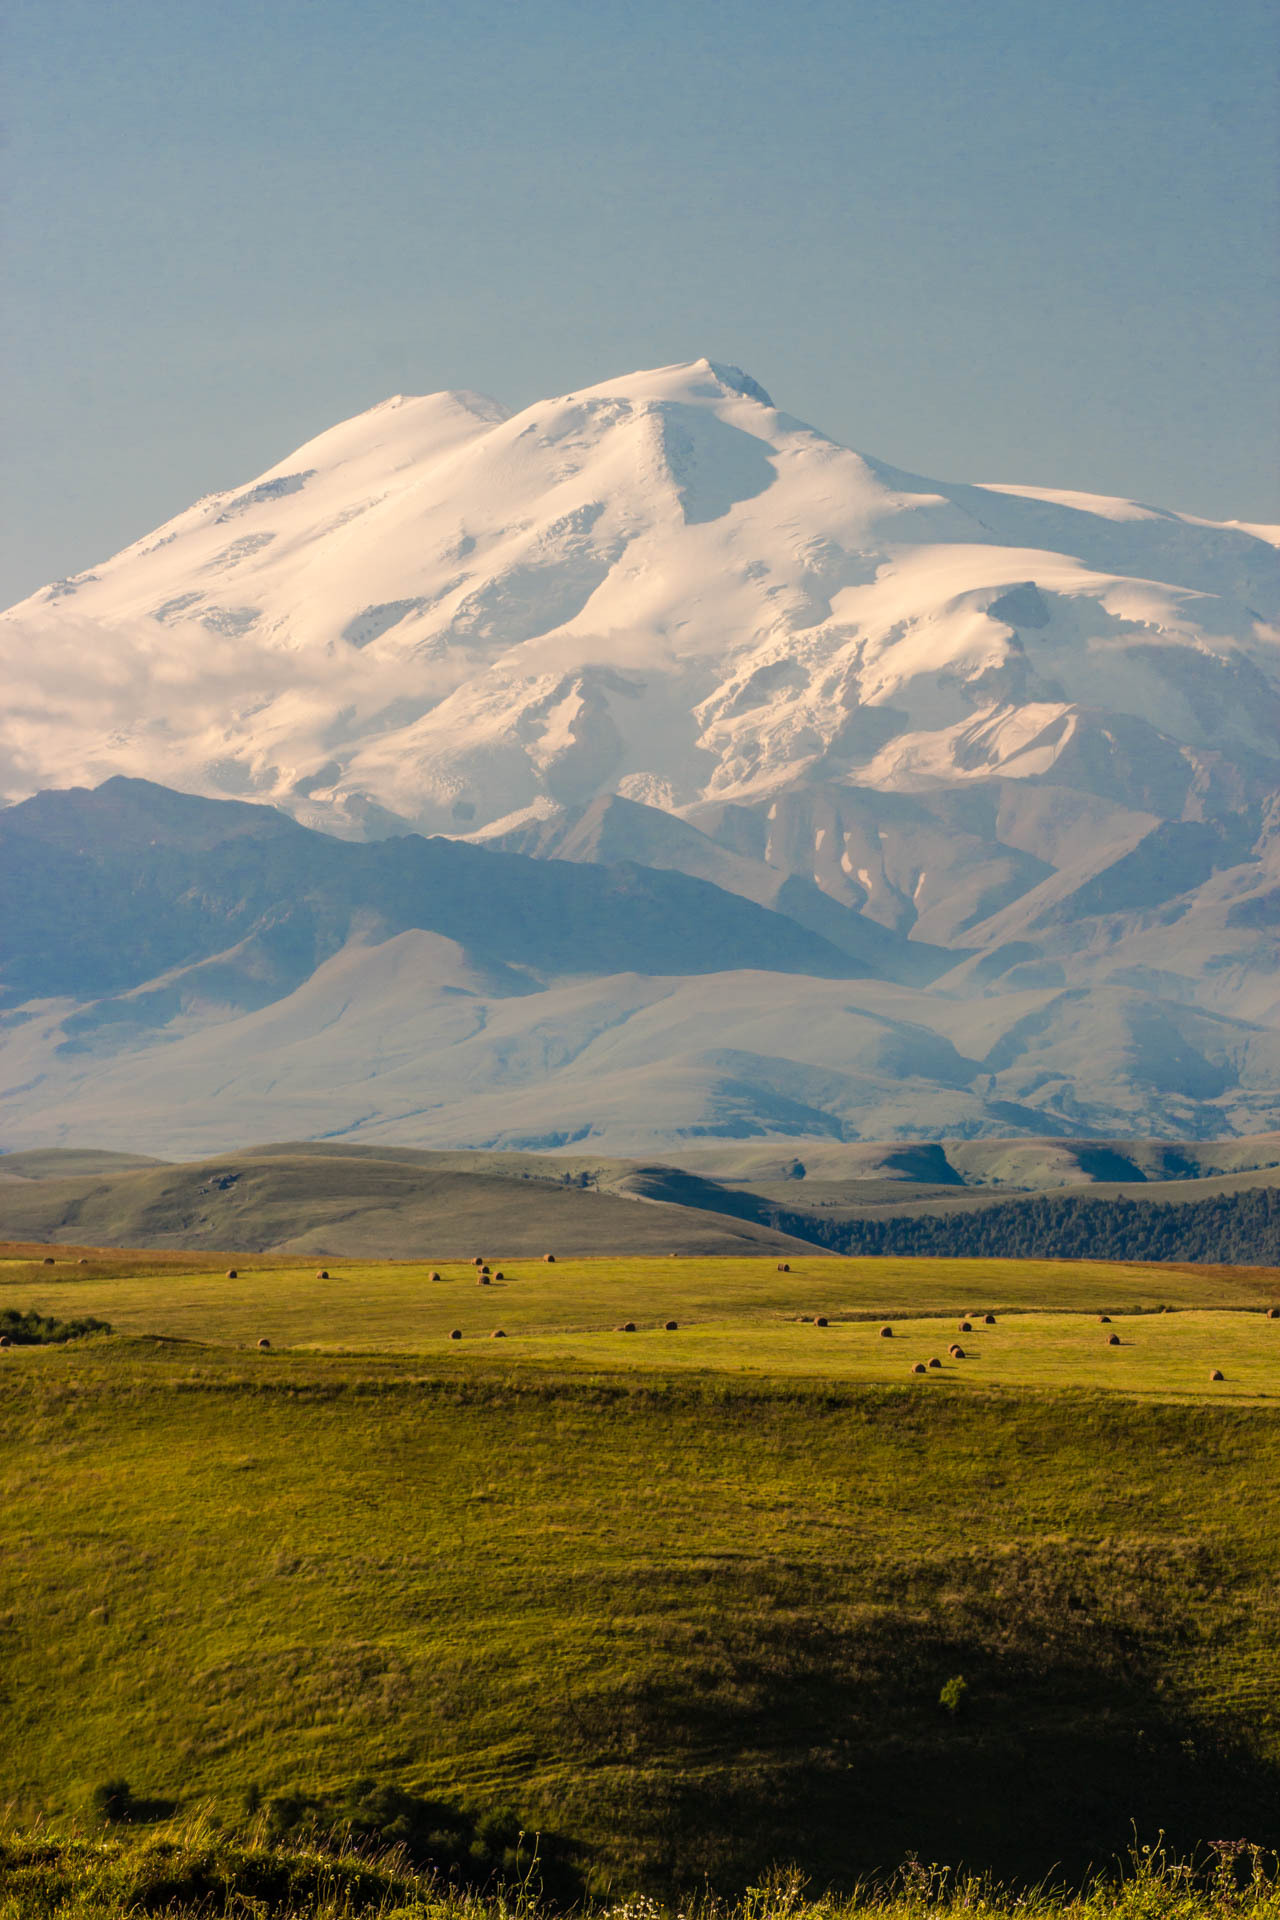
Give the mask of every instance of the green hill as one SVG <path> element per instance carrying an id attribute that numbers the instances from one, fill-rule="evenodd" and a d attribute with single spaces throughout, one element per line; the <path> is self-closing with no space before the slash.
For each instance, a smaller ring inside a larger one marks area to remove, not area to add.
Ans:
<path id="1" fill-rule="evenodd" d="M 0 1795 L 21 1823 L 47 1817 L 60 1832 L 123 1782 L 140 1821 L 204 1809 L 235 1827 L 250 1806 L 295 1838 L 358 1802 L 425 1834 L 448 1815 L 453 1832 L 541 1831 L 578 1886 L 739 1891 L 780 1862 L 799 1860 L 817 1888 L 892 1869 L 912 1854 L 1027 1880 L 1081 1873 L 1161 1829 L 1179 1849 L 1228 1833 L 1273 1840 L 1280 1775 L 1277 1560 L 1280 1543 L 1279 1323 L 1259 1311 L 1280 1285 L 1275 1273 L 1053 1264 L 751 1258 L 518 1261 L 493 1245 L 488 1288 L 471 1263 L 397 1264 L 251 1260 L 231 1276 L 197 1253 L 4 1258 L 0 1295 L 18 1309 L 109 1320 L 115 1333 L 0 1353 L 0 1493 L 8 1517 L 0 1575 L 6 1725 Z M 961 1311 L 986 1309 L 955 1359 L 946 1351 Z M 910 1372 L 927 1352 L 948 1354 L 937 1372 Z"/>

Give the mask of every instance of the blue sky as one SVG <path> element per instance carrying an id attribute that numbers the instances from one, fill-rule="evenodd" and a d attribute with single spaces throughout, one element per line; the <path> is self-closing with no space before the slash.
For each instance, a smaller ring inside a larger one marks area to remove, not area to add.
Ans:
<path id="1" fill-rule="evenodd" d="M 517 405 L 634 368 L 707 355 L 747 367 L 785 407 L 851 444 L 924 474 L 1118 492 L 1214 517 L 1280 520 L 1277 438 L 1276 40 L 1269 2 L 985 0 L 802 0 L 786 9 L 749 0 L 591 0 L 246 4 L 244 0 L 15 0 L 7 41 L 8 443 L 13 453 L 0 604 L 104 557 L 207 491 L 249 478 L 321 428 L 392 393 L 468 385 Z"/>

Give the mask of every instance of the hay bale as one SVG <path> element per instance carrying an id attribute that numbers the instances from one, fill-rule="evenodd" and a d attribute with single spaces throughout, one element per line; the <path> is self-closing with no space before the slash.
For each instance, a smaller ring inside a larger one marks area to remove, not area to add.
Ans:
<path id="1" fill-rule="evenodd" d="M 669 1331 L 673 1331 L 678 1330 L 678 1323 L 673 1320 L 668 1320 L 664 1325 L 664 1330 Z"/>
<path id="2" fill-rule="evenodd" d="M 1111 1316 L 1104 1314 L 1099 1314 L 1098 1318 L 1099 1324 L 1111 1324 Z"/>
<path id="3" fill-rule="evenodd" d="M 455 1329 L 450 1332 L 449 1338 L 454 1341 L 460 1341 L 462 1337 L 461 1329 Z"/>
<path id="4" fill-rule="evenodd" d="M 257 1340 L 257 1347 L 261 1350 L 266 1350 L 270 1348 L 270 1340 L 264 1337 Z"/>
<path id="5" fill-rule="evenodd" d="M 828 1324 L 828 1319 L 824 1316 L 816 1316 L 814 1322 L 817 1327 L 826 1327 Z"/>
<path id="6" fill-rule="evenodd" d="M 932 1357 L 928 1363 L 929 1369 L 941 1369 L 943 1364 L 940 1358 L 936 1357 Z"/>
<path id="7" fill-rule="evenodd" d="M 433 1270 L 428 1274 L 429 1282 L 439 1282 L 441 1278 L 440 1272 Z"/>
<path id="8" fill-rule="evenodd" d="M 984 1324 L 989 1325 L 996 1325 L 996 1316 L 992 1313 L 988 1313 L 983 1316 Z"/>
<path id="9" fill-rule="evenodd" d="M 885 1338 L 889 1338 L 893 1337 L 893 1328 L 889 1325 L 883 1325 L 879 1330 L 880 1337 Z"/>
<path id="10" fill-rule="evenodd" d="M 45 1256 L 41 1264 L 50 1265 L 56 1264 L 53 1256 Z"/>
<path id="11" fill-rule="evenodd" d="M 966 1355 L 964 1348 L 955 1343 L 950 1349 L 951 1356 L 956 1359 L 964 1359 Z"/>
<path id="12" fill-rule="evenodd" d="M 491 1268 L 487 1262 L 482 1264 L 481 1271 L 483 1274 L 488 1275 L 491 1273 Z"/>
<path id="13" fill-rule="evenodd" d="M 544 1263 L 555 1263 L 556 1257 L 553 1253 L 548 1253 L 543 1256 Z"/>
<path id="14" fill-rule="evenodd" d="M 1276 1320 L 1280 1319 L 1280 1307 L 1272 1306 L 1267 1311 L 1267 1318 L 1270 1320 Z"/>
<path id="15" fill-rule="evenodd" d="M 966 1319 L 960 1321 L 958 1329 L 961 1332 L 972 1332 L 972 1327 L 971 1322 Z"/>
<path id="16" fill-rule="evenodd" d="M 81 1255 L 78 1259 L 76 1264 L 81 1265 L 87 1265 L 88 1261 L 87 1257 Z"/>
<path id="17" fill-rule="evenodd" d="M 926 1374 L 927 1370 L 923 1362 L 915 1362 L 911 1369 L 912 1374 L 921 1375 Z"/>
<path id="18" fill-rule="evenodd" d="M 9 1335 L 0 1335 L 0 1348 L 6 1349 L 11 1346 L 11 1341 Z"/>
<path id="19" fill-rule="evenodd" d="M 325 1269 L 321 1269 L 316 1272 L 316 1279 L 326 1280 L 330 1278 L 329 1270 Z"/>
<path id="20" fill-rule="evenodd" d="M 482 1272 L 477 1278 L 477 1285 L 482 1286 L 489 1286 L 491 1283 L 491 1276 L 486 1272 Z"/>
<path id="21" fill-rule="evenodd" d="M 474 1256 L 472 1263 L 477 1267 L 481 1267 L 485 1264 L 481 1256 Z"/>
<path id="22" fill-rule="evenodd" d="M 493 1277 L 495 1281 L 502 1281 L 505 1279 L 505 1275 L 502 1270 L 498 1270 L 494 1273 Z"/>
<path id="23" fill-rule="evenodd" d="M 626 1333 L 634 1333 L 636 1329 L 635 1323 L 629 1321 L 620 1325 L 617 1330 Z"/>
<path id="24" fill-rule="evenodd" d="M 1222 1382 L 1224 1379 L 1224 1375 L 1220 1369 L 1212 1369 L 1210 1376 L 1211 1382 Z"/>
<path id="25" fill-rule="evenodd" d="M 504 1330 L 500 1328 L 494 1330 L 491 1334 L 491 1339 L 498 1339 L 507 1337 Z"/>
<path id="26" fill-rule="evenodd" d="M 1111 1346 L 1117 1346 L 1121 1344 L 1119 1336 L 1113 1332 L 1107 1338 L 1107 1344 Z"/>
<path id="27" fill-rule="evenodd" d="M 226 1277 L 229 1279 L 234 1279 L 238 1278 L 238 1270 L 234 1268 L 226 1270 Z"/>
<path id="28" fill-rule="evenodd" d="M 777 1264 L 777 1271 L 782 1272 L 789 1272 L 790 1268 L 789 1263 L 783 1263 Z"/>

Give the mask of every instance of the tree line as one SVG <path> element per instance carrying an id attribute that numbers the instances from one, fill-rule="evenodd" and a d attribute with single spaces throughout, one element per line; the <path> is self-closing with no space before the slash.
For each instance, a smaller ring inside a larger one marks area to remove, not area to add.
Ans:
<path id="1" fill-rule="evenodd" d="M 993 1203 L 975 1211 L 834 1220 L 779 1207 L 770 1208 L 766 1217 L 774 1228 L 846 1255 L 931 1257 L 1056 1258 L 1280 1266 L 1280 1188 L 1266 1187 L 1181 1203 L 1093 1197 L 1071 1191 Z"/>

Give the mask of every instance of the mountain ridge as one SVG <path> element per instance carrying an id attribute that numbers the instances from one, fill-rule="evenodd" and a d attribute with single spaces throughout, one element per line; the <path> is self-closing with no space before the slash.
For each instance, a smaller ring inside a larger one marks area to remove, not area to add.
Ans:
<path id="1" fill-rule="evenodd" d="M 0 727 L 0 790 L 13 800 L 59 776 L 96 782 L 118 770 L 209 795 L 269 798 L 309 822 L 361 837 L 392 826 L 465 833 L 533 806 L 578 805 L 607 790 L 676 810 L 831 777 L 878 790 L 1065 770 L 1069 783 L 1138 799 L 1132 749 L 1159 764 L 1170 807 L 1213 808 L 1214 756 L 1230 755 L 1238 780 L 1274 786 L 1280 696 L 1274 671 L 1280 576 L 1275 547 L 1253 531 L 1089 496 L 928 481 L 840 446 L 776 408 L 750 376 L 704 361 L 622 377 L 512 414 L 475 394 L 391 400 L 318 436 L 249 484 L 211 496 L 101 566 L 42 591 L 0 618 L 0 647 L 22 696 Z M 52 684 L 70 654 L 90 681 L 72 696 Z M 1125 715 L 1129 750 L 1105 721 Z M 163 664 L 163 709 L 147 680 Z"/>
<path id="2" fill-rule="evenodd" d="M 939 1132 L 1250 1134 L 1280 1118 L 1280 574 L 1275 532 L 1045 487 L 930 481 L 842 446 L 784 412 L 740 369 L 702 360 L 624 376 L 513 412 L 472 392 L 396 398 L 322 433 L 255 479 L 207 498 L 109 561 L 0 615 L 0 658 L 12 693 L 0 720 L 0 878 L 10 902 L 0 1125 L 58 1145 L 71 1113 L 167 1103 L 191 1151 L 244 1137 L 226 1088 L 238 1084 L 262 1133 L 361 1132 L 431 1143 L 550 1148 L 589 1136 L 644 1154 L 690 1136 L 931 1137 Z M 33 792 L 83 786 L 100 829 L 116 781 L 150 781 L 164 825 L 116 824 L 110 855 L 12 837 Z M 415 1035 L 413 1059 L 378 1035 Z"/>

